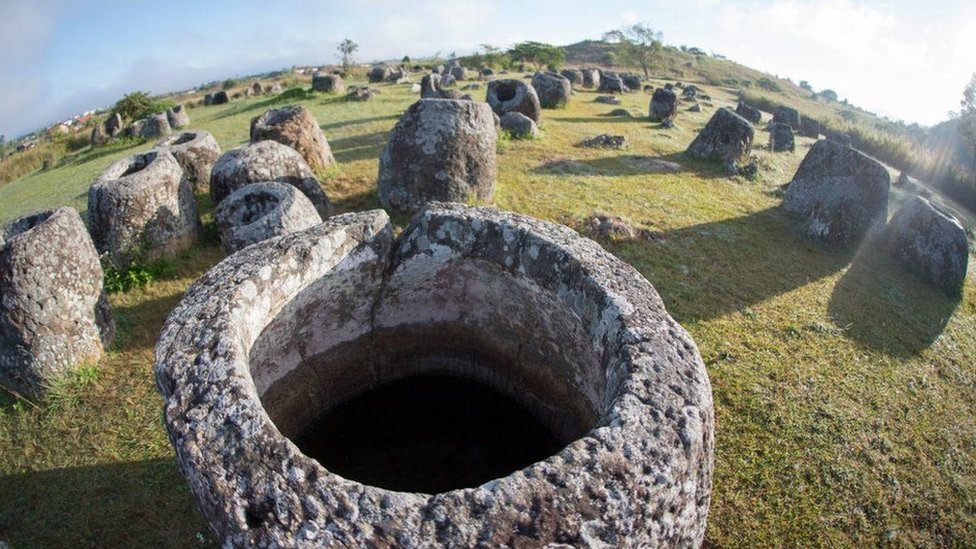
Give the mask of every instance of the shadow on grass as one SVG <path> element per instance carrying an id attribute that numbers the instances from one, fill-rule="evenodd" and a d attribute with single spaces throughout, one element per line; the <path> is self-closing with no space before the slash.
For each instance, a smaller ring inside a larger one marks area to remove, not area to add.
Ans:
<path id="1" fill-rule="evenodd" d="M 330 140 L 330 145 L 333 151 L 333 154 L 339 163 L 345 163 L 378 158 L 388 138 L 389 132 L 382 131 L 366 134 L 340 138 Z"/>
<path id="2" fill-rule="evenodd" d="M 216 546 L 214 537 L 196 508 L 185 481 L 178 471 L 174 458 L 159 458 L 142 461 L 19 473 L 0 477 L 0 538 L 14 547 L 167 547 Z"/>
<path id="3" fill-rule="evenodd" d="M 590 176 L 617 176 L 662 175 L 685 172 L 690 172 L 703 179 L 727 179 L 724 168 L 720 164 L 701 161 L 679 152 L 657 157 L 637 154 L 625 154 L 600 158 L 580 159 L 566 158 L 548 161 L 528 171 L 533 174 L 544 175 Z"/>
<path id="4" fill-rule="evenodd" d="M 829 311 L 836 324 L 844 330 L 847 336 L 867 346 L 894 356 L 910 356 L 929 348 L 942 332 L 959 304 L 959 300 L 929 286 L 899 266 L 896 261 L 886 254 L 878 240 L 871 240 L 865 244 L 835 288 L 829 304 Z"/>
<path id="5" fill-rule="evenodd" d="M 649 238 L 611 242 L 606 245 L 617 255 L 640 270 L 656 286 L 672 315 L 681 322 L 707 320 L 742 310 L 840 271 L 849 262 L 849 254 L 824 252 L 798 235 L 790 219 L 776 207 L 745 216 L 696 225 L 664 233 L 652 233 Z"/>
<path id="6" fill-rule="evenodd" d="M 349 120 L 319 125 L 324 130 L 334 130 L 343 128 L 349 126 L 366 124 L 376 122 L 391 120 L 397 120 L 400 118 L 400 114 L 393 114 L 389 115 L 379 116 L 374 117 Z"/>
<path id="7" fill-rule="evenodd" d="M 333 201 L 337 214 L 366 211 L 376 209 L 382 209 L 377 190 L 374 185 L 370 190 L 347 196 Z"/>

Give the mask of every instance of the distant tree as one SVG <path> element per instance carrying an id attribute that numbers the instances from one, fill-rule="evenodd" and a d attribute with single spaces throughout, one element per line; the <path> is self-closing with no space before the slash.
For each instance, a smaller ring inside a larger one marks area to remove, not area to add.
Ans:
<path id="1" fill-rule="evenodd" d="M 489 44 L 481 44 L 481 48 L 484 52 L 482 58 L 485 66 L 490 67 L 506 67 L 510 64 L 510 60 L 507 54 L 503 50 L 502 48 L 496 47 Z"/>
<path id="2" fill-rule="evenodd" d="M 799 82 L 799 87 L 803 89 L 808 91 L 812 91 L 813 90 L 812 86 L 808 81 L 804 80 L 803 80 Z"/>
<path id="3" fill-rule="evenodd" d="M 227 91 L 239 83 L 236 79 L 226 79 L 222 84 L 222 89 Z"/>
<path id="4" fill-rule="evenodd" d="M 359 50 L 359 45 L 354 42 L 350 39 L 346 38 L 341 42 L 337 48 L 341 57 L 341 62 L 344 70 L 348 70 L 352 65 L 354 60 L 353 56 L 355 52 Z"/>
<path id="5" fill-rule="evenodd" d="M 136 91 L 125 95 L 123 98 L 116 102 L 112 110 L 112 114 L 120 114 L 124 120 L 134 120 L 142 118 L 153 113 L 156 103 L 148 92 Z"/>
<path id="6" fill-rule="evenodd" d="M 834 90 L 826 89 L 819 92 L 819 95 L 829 102 L 836 102 L 839 96 Z"/>
<path id="7" fill-rule="evenodd" d="M 0 134 L 0 149 L 4 148 L 6 145 L 6 137 L 4 134 Z"/>
<path id="8" fill-rule="evenodd" d="M 618 59 L 621 63 L 637 65 L 641 67 L 646 77 L 650 77 L 650 69 L 659 58 L 662 47 L 662 33 L 653 30 L 648 24 L 640 23 L 631 26 L 605 33 L 605 40 L 618 44 Z"/>
<path id="9" fill-rule="evenodd" d="M 548 44 L 537 42 L 528 41 L 517 44 L 507 53 L 513 61 L 525 63 L 532 63 L 538 68 L 545 66 L 555 69 L 565 61 L 565 51 L 563 48 Z"/>
<path id="10" fill-rule="evenodd" d="M 963 98 L 961 102 L 961 109 L 959 113 L 959 123 L 958 130 L 974 153 L 974 164 L 973 169 L 976 170 L 976 73 L 974 73 L 969 83 L 963 92 Z"/>
<path id="11" fill-rule="evenodd" d="M 408 56 L 404 56 L 401 62 L 404 65 L 409 65 L 411 62 L 411 58 Z"/>

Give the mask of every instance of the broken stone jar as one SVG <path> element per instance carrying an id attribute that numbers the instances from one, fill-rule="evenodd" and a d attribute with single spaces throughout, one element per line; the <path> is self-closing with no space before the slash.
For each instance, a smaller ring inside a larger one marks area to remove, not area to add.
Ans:
<path id="1" fill-rule="evenodd" d="M 384 211 L 337 215 L 315 227 L 251 246 L 226 259 L 196 283 L 167 321 L 156 349 L 155 378 L 164 397 L 165 422 L 182 470 L 202 512 L 226 546 L 441 547 L 618 547 L 699 546 L 703 540 L 711 487 L 714 418 L 709 380 L 693 340 L 667 313 L 653 286 L 631 267 L 568 228 L 492 209 L 432 203 L 396 238 Z"/>

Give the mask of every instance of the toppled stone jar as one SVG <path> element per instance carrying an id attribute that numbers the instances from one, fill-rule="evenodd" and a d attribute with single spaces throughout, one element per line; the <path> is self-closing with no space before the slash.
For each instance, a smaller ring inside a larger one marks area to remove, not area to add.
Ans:
<path id="1" fill-rule="evenodd" d="M 192 287 L 167 321 L 156 349 L 155 370 L 169 436 L 198 505 L 226 546 L 403 547 L 616 547 L 699 546 L 703 540 L 711 487 L 714 418 L 709 380 L 694 342 L 668 314 L 653 287 L 637 271 L 568 228 L 496 210 L 433 202 L 394 240 L 389 220 L 382 210 L 337 216 L 313 228 L 248 247 L 220 263 Z M 527 412 L 511 422 L 515 408 Z"/>

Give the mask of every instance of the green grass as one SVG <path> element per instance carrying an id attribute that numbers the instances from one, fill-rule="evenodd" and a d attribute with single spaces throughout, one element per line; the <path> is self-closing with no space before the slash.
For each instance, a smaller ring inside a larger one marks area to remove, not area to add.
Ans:
<path id="1" fill-rule="evenodd" d="M 778 210 L 781 191 L 812 142 L 801 137 L 796 154 L 774 154 L 758 149 L 762 172 L 757 182 L 725 178 L 720 167 L 687 159 L 680 153 L 718 106 L 733 104 L 730 92 L 706 86 L 715 103 L 699 113 L 681 112 L 676 130 L 666 131 L 645 120 L 604 117 L 614 106 L 592 103 L 595 93 L 579 93 L 565 110 L 545 111 L 541 139 L 500 141 L 495 206 L 571 225 L 598 211 L 621 215 L 653 238 L 601 242 L 611 251 L 639 269 L 657 288 L 672 315 L 691 332 L 707 365 L 714 393 L 717 420 L 714 489 L 707 537 L 713 546 L 974 546 L 976 536 L 976 285 L 970 275 L 962 302 L 951 302 L 894 266 L 869 243 L 848 255 L 827 252 L 797 237 L 791 221 Z M 214 540 L 193 505 L 161 425 L 161 403 L 151 374 L 152 348 L 166 314 L 176 305 L 187 286 L 223 256 L 211 235 L 175 262 L 175 273 L 110 297 L 119 323 L 119 341 L 98 366 L 69 381 L 53 397 L 37 405 L 9 398 L 0 405 L 0 537 L 20 546 L 191 546 L 212 544 Z M 327 133 L 340 166 L 323 175 L 325 189 L 342 212 L 378 207 L 375 188 L 378 155 L 398 115 L 415 99 L 404 86 L 381 86 L 382 94 L 370 103 L 350 103 L 323 95 L 304 100 Z M 59 167 L 0 186 L 0 220 L 31 210 L 67 203 L 82 208 L 88 183 L 109 161 L 148 147 L 141 144 L 67 158 Z M 249 119 L 275 103 L 261 98 L 192 110 L 193 126 L 211 131 L 226 150 L 246 142 Z M 629 151 L 579 149 L 577 142 L 601 132 L 628 136 Z M 663 157 L 684 166 L 677 174 L 649 173 L 647 158 Z M 646 113 L 648 95 L 626 95 L 622 107 Z M 757 145 L 765 145 L 769 134 L 758 132 Z"/>

